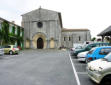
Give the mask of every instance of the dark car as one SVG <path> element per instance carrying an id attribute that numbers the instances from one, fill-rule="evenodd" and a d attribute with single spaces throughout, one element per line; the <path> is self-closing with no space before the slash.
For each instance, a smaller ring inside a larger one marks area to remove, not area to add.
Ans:
<path id="1" fill-rule="evenodd" d="M 76 50 L 73 52 L 73 55 L 76 56 L 78 55 L 78 53 L 91 50 L 93 47 L 108 46 L 111 44 L 109 43 L 104 43 L 100 42 L 102 43 L 95 43 L 89 44 L 83 47 L 82 49 Z"/>

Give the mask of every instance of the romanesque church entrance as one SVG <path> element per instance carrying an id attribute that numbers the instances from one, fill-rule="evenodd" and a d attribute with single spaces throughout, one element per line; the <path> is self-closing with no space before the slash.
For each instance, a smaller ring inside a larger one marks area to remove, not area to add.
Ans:
<path id="1" fill-rule="evenodd" d="M 39 49 L 43 49 L 44 45 L 43 39 L 42 38 L 38 38 L 37 43 L 37 48 Z"/>

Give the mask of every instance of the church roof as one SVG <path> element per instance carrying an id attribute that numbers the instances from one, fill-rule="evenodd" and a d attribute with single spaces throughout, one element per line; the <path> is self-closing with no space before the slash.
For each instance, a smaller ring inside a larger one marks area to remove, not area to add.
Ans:
<path id="1" fill-rule="evenodd" d="M 62 21 L 62 17 L 60 12 L 58 12 L 46 9 L 40 8 L 29 12 L 22 15 L 24 18 L 26 16 L 31 19 L 34 21 L 52 21 L 50 20 L 54 21 L 52 20 L 58 20 L 59 19 L 61 27 L 62 28 L 63 28 Z M 27 15 L 28 15 L 29 16 L 27 16 Z"/>
<path id="2" fill-rule="evenodd" d="M 78 31 L 89 31 L 89 29 L 68 29 L 64 28 L 63 27 L 62 32 L 67 32 Z"/>
<path id="3" fill-rule="evenodd" d="M 59 12 L 47 9 L 41 8 L 42 7 L 39 8 L 26 13 L 22 14 L 21 16 L 27 15 L 33 12 L 35 12 L 39 10 L 43 10 L 52 12 L 61 13 Z"/>

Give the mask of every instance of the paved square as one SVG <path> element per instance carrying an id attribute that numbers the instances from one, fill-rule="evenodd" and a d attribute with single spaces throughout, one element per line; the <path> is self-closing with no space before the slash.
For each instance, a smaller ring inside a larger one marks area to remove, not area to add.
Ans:
<path id="1" fill-rule="evenodd" d="M 0 59 L 0 85 L 77 85 L 73 71 L 69 57 L 69 55 L 67 51 L 53 50 L 24 50 L 26 51 L 22 51 L 19 55 L 6 55 L 1 58 Z"/>

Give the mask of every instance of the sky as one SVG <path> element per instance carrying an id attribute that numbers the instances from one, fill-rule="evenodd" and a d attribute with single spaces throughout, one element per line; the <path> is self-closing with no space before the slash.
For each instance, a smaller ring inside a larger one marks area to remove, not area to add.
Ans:
<path id="1" fill-rule="evenodd" d="M 16 24 L 21 25 L 22 18 L 21 15 L 23 14 L 39 8 L 41 5 L 41 8 L 52 10 L 59 12 L 61 12 L 62 16 L 63 27 L 65 28 L 72 29 L 86 28 L 90 30 L 92 37 L 96 37 L 97 35 L 98 34 L 111 25 L 111 0 L 0 0 L 0 17 L 1 17 L 10 21 L 15 21 Z"/>

